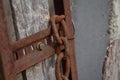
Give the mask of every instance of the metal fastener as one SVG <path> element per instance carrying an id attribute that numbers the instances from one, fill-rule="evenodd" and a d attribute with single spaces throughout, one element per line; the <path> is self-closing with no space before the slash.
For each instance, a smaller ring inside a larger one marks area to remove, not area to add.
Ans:
<path id="1" fill-rule="evenodd" d="M 46 45 L 44 43 L 40 42 L 38 42 L 37 47 L 38 50 L 43 50 L 44 49 Z"/>

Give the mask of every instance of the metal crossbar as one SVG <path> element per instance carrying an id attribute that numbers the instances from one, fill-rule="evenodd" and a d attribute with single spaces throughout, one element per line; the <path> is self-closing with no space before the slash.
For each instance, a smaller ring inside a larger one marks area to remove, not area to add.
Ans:
<path id="1" fill-rule="evenodd" d="M 1 0 L 0 1 L 0 56 L 2 63 L 3 69 L 5 80 L 16 80 L 16 75 L 21 72 L 30 67 L 33 65 L 34 65 L 51 56 L 55 54 L 55 49 L 54 47 L 49 45 L 50 44 L 45 45 L 45 47 L 41 50 L 37 50 L 36 47 L 38 42 L 43 42 L 41 41 L 47 38 L 52 35 L 52 31 L 50 27 L 44 30 L 34 34 L 30 36 L 25 38 L 12 43 L 11 44 L 8 38 L 7 26 L 5 16 L 3 5 L 3 1 Z M 65 19 L 67 26 L 67 28 L 70 33 L 69 32 L 68 37 L 73 38 L 74 36 L 73 27 L 71 19 L 70 5 L 70 1 L 68 0 L 54 0 L 55 12 L 58 15 L 65 15 Z M 75 58 L 74 41 L 74 39 L 70 39 L 72 40 L 68 40 L 69 45 L 69 49 L 70 48 L 68 52 L 71 60 L 71 69 L 69 77 L 69 80 L 78 80 L 77 70 Z M 20 51 L 29 46 L 31 46 L 36 49 L 34 50 L 29 51 L 29 54 L 25 55 L 23 55 Z"/>

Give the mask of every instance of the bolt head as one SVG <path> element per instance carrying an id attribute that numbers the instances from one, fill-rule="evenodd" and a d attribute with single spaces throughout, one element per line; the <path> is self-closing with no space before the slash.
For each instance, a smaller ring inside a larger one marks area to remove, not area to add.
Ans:
<path id="1" fill-rule="evenodd" d="M 46 45 L 43 43 L 39 42 L 37 45 L 37 49 L 39 50 L 43 50 L 44 49 Z"/>

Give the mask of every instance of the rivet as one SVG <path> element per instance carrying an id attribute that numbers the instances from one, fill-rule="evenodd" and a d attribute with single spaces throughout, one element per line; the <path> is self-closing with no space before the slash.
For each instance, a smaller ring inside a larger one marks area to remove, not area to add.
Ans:
<path id="1" fill-rule="evenodd" d="M 45 44 L 41 42 L 40 41 L 37 45 L 37 49 L 39 50 L 43 50 L 45 48 Z"/>

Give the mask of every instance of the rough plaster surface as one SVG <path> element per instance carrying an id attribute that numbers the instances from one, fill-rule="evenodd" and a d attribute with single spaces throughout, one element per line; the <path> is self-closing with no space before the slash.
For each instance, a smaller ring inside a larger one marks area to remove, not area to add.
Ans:
<path id="1" fill-rule="evenodd" d="M 110 44 L 108 48 L 108 56 L 107 54 L 105 64 L 104 71 L 103 80 L 120 80 L 120 0 L 111 0 L 111 6 L 110 10 L 111 8 L 110 21 L 109 27 L 110 29 L 109 28 L 110 36 L 110 42 L 109 42 Z"/>
<path id="2" fill-rule="evenodd" d="M 107 34 L 108 26 L 108 19 L 109 11 L 108 0 L 71 0 L 72 7 L 72 13 L 73 21 L 75 25 L 75 40 L 76 46 L 75 44 L 76 50 L 77 64 L 78 66 L 79 80 L 101 80 L 102 78 L 102 70 L 104 58 L 106 54 L 106 49 L 108 45 L 108 32 Z"/>

